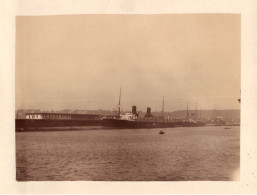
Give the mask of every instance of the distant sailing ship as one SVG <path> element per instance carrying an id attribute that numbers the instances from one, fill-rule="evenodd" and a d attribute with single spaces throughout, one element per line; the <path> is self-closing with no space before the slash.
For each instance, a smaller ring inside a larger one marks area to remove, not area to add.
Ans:
<path id="1" fill-rule="evenodd" d="M 120 91 L 118 108 L 118 112 L 117 116 L 104 118 L 103 120 L 103 124 L 105 127 L 122 128 L 159 128 L 180 127 L 193 127 L 204 126 L 205 124 L 201 122 L 197 122 L 192 120 L 176 121 L 165 120 L 164 117 L 164 96 L 163 99 L 162 117 L 156 118 L 151 115 L 151 108 L 147 107 L 147 113 L 144 118 L 138 117 L 136 110 L 136 106 L 132 106 L 132 112 L 121 114 L 121 88 Z"/>

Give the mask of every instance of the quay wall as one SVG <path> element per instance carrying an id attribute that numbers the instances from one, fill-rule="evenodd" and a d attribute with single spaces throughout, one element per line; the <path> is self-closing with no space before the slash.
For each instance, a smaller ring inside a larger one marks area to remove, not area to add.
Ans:
<path id="1" fill-rule="evenodd" d="M 41 120 L 35 119 L 16 119 L 15 121 L 15 125 L 16 131 L 22 131 L 27 129 L 32 128 L 49 127 L 70 127 L 89 126 L 102 126 L 102 120 L 69 120 L 51 119 L 39 119 Z"/>

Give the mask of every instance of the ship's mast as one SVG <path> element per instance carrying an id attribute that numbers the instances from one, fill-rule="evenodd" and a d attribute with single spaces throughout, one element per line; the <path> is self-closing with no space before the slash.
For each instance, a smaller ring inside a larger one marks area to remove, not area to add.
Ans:
<path id="1" fill-rule="evenodd" d="M 120 89 L 119 99 L 118 110 L 118 116 L 120 116 L 121 106 L 121 86 Z"/>
<path id="2" fill-rule="evenodd" d="M 200 122 L 201 120 L 201 107 L 200 109 Z"/>
<path id="3" fill-rule="evenodd" d="M 189 113 L 188 115 L 188 101 L 187 103 L 187 115 L 186 116 L 188 122 Z"/>
<path id="4" fill-rule="evenodd" d="M 197 102 L 196 105 L 195 116 L 195 120 L 197 120 Z"/>
<path id="5" fill-rule="evenodd" d="M 163 99 L 162 112 L 162 117 L 164 120 L 164 97 L 163 95 Z"/>

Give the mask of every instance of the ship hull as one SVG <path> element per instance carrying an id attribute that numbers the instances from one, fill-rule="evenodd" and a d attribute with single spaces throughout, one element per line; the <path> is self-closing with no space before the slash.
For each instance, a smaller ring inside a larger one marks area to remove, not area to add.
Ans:
<path id="1" fill-rule="evenodd" d="M 164 128 L 183 127 L 195 127 L 204 126 L 204 124 L 202 123 L 183 122 L 165 121 L 149 121 L 133 120 L 135 121 L 129 120 L 110 119 L 104 119 L 103 121 L 103 125 L 104 127 L 121 128 L 131 128 L 135 129 L 140 128 Z"/>

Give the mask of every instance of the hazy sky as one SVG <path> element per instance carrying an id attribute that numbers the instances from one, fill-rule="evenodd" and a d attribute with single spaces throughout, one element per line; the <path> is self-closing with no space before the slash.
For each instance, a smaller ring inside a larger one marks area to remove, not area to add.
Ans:
<path id="1" fill-rule="evenodd" d="M 140 110 L 145 111 L 147 106 L 151 106 L 153 111 L 162 110 L 162 97 L 165 96 L 165 111 L 172 111 L 186 108 L 187 101 L 190 109 L 195 109 L 195 102 L 202 109 L 237 109 L 241 107 L 237 101 L 240 95 L 240 15 L 226 14 L 184 14 L 179 15 L 84 15 L 16 17 L 16 109 L 40 109 L 44 110 L 77 109 L 113 109 L 118 105 L 119 88 L 122 87 L 122 110 L 129 110 L 133 104 Z"/>

